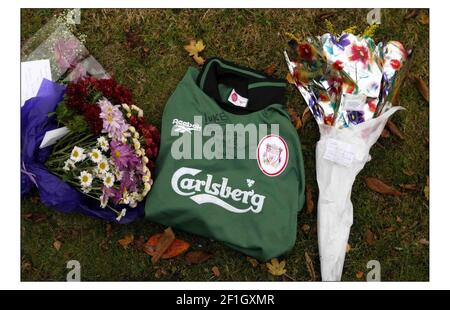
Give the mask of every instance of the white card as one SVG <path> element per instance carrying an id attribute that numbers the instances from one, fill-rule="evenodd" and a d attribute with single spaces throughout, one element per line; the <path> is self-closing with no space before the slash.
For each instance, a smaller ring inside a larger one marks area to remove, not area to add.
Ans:
<path id="1" fill-rule="evenodd" d="M 50 62 L 47 58 L 43 60 L 27 61 L 21 63 L 21 106 L 29 99 L 36 96 L 44 78 L 52 81 Z"/>
<path id="2" fill-rule="evenodd" d="M 54 144 L 60 139 L 70 132 L 70 130 L 66 127 L 61 127 L 56 129 L 49 131 L 46 132 L 40 146 L 40 149 L 50 146 Z"/>
<path id="3" fill-rule="evenodd" d="M 343 109 L 347 111 L 364 111 L 364 109 L 367 98 L 364 94 L 352 95 L 354 94 L 344 94 L 343 97 Z"/>
<path id="4" fill-rule="evenodd" d="M 344 142 L 335 139 L 329 138 L 326 143 L 326 149 L 323 157 L 326 159 L 341 165 L 348 167 L 351 165 L 355 157 L 357 150 L 355 145 Z"/>

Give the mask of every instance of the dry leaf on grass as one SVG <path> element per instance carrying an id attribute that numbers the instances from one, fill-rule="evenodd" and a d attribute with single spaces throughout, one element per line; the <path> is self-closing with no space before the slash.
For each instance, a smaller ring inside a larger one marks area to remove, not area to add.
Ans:
<path id="1" fill-rule="evenodd" d="M 380 180 L 376 178 L 372 177 L 367 177 L 365 180 L 366 184 L 371 190 L 381 194 L 387 195 L 400 196 L 402 195 L 402 193 L 393 187 L 386 184 Z"/>
<path id="2" fill-rule="evenodd" d="M 418 20 L 422 25 L 428 25 L 429 23 L 429 16 L 426 14 L 423 13 L 419 15 Z"/>
<path id="3" fill-rule="evenodd" d="M 130 244 L 134 241 L 134 235 L 132 234 L 126 234 L 123 238 L 118 240 L 118 243 L 125 249 L 127 249 Z"/>
<path id="4" fill-rule="evenodd" d="M 294 84 L 294 85 L 296 84 L 294 80 L 294 79 L 290 73 L 288 73 L 287 72 L 286 79 L 289 84 Z"/>
<path id="5" fill-rule="evenodd" d="M 199 56 L 199 53 L 203 51 L 205 48 L 205 46 L 202 40 L 197 41 L 195 40 L 190 40 L 189 44 L 184 46 L 184 48 L 189 54 L 189 56 L 192 56 L 195 62 L 199 65 L 203 65 L 205 61 L 203 57 Z"/>
<path id="6" fill-rule="evenodd" d="M 424 81 L 419 77 L 415 75 L 412 76 L 412 77 L 415 82 L 417 88 L 424 99 L 428 102 L 429 102 L 429 91 L 428 87 Z"/>
<path id="7" fill-rule="evenodd" d="M 429 241 L 427 239 L 423 238 L 422 237 L 419 241 L 419 244 L 427 246 L 429 245 Z"/>
<path id="8" fill-rule="evenodd" d="M 420 191 L 419 186 L 418 188 L 417 184 L 400 184 L 399 187 L 405 190 Z"/>
<path id="9" fill-rule="evenodd" d="M 313 263 L 308 253 L 306 251 L 305 254 L 305 261 L 307 269 L 311 279 L 311 281 L 315 281 L 316 280 L 316 276 Z"/>
<path id="10" fill-rule="evenodd" d="M 306 224 L 303 224 L 301 228 L 301 229 L 306 236 L 310 231 L 310 225 Z"/>
<path id="11" fill-rule="evenodd" d="M 62 245 L 62 242 L 58 240 L 55 240 L 53 243 L 53 247 L 58 251 L 59 251 Z"/>
<path id="12" fill-rule="evenodd" d="M 306 186 L 306 208 L 307 214 L 312 214 L 314 210 L 314 204 L 313 199 L 312 190 L 311 186 L 307 185 Z"/>
<path id="13" fill-rule="evenodd" d="M 152 262 L 156 263 L 160 258 L 165 259 L 172 258 L 178 256 L 186 251 L 190 246 L 190 244 L 183 240 L 175 239 L 175 236 L 172 230 L 169 228 L 164 231 L 164 234 L 156 234 L 150 237 L 143 247 L 143 251 L 152 257 Z M 157 256 L 158 258 L 153 259 Z"/>
<path id="14" fill-rule="evenodd" d="M 404 140 L 405 139 L 403 134 L 402 133 L 395 124 L 390 119 L 387 123 L 387 126 L 390 132 L 395 136 L 402 140 Z"/>
<path id="15" fill-rule="evenodd" d="M 429 200 L 429 176 L 427 176 L 426 179 L 427 179 L 426 184 L 423 191 L 426 199 Z"/>
<path id="16" fill-rule="evenodd" d="M 347 244 L 346 249 L 346 253 L 349 253 L 351 250 L 351 245 L 349 244 Z"/>
<path id="17" fill-rule="evenodd" d="M 307 121 L 311 119 L 311 112 L 309 108 L 307 107 L 306 107 L 303 112 L 302 115 L 302 119 L 301 117 L 302 123 L 303 126 Z"/>
<path id="18" fill-rule="evenodd" d="M 269 76 L 272 76 L 277 70 L 277 68 L 275 64 L 271 64 L 269 65 L 264 69 L 264 73 Z"/>
<path id="19" fill-rule="evenodd" d="M 215 267 L 211 267 L 213 268 L 211 269 L 213 274 L 214 274 L 214 276 L 218 278 L 219 276 L 220 278 L 220 273 L 221 275 L 219 268 L 217 266 L 213 266 Z"/>
<path id="20" fill-rule="evenodd" d="M 404 20 L 406 20 L 414 18 L 419 15 L 420 10 L 418 9 L 409 9 L 404 17 Z"/>
<path id="21" fill-rule="evenodd" d="M 302 123 L 301 118 L 298 112 L 297 112 L 293 109 L 292 108 L 288 108 L 288 112 L 290 116 L 291 121 L 293 125 L 296 129 L 300 129 L 302 127 Z"/>
<path id="22" fill-rule="evenodd" d="M 212 253 L 204 251 L 199 250 L 197 251 L 192 251 L 186 254 L 185 256 L 185 260 L 189 265 L 192 264 L 197 264 L 205 262 L 207 260 L 212 257 Z"/>
<path id="23" fill-rule="evenodd" d="M 259 262 L 254 258 L 250 257 L 246 257 L 246 260 L 251 264 L 253 268 L 257 267 L 259 264 Z"/>
<path id="24" fill-rule="evenodd" d="M 356 272 L 356 278 L 358 279 L 362 279 L 364 275 L 364 272 L 360 271 Z"/>
<path id="25" fill-rule="evenodd" d="M 374 245 L 375 243 L 375 236 L 373 232 L 369 229 L 366 233 L 365 238 L 365 242 L 370 246 Z"/>
<path id="26" fill-rule="evenodd" d="M 30 221 L 34 223 L 39 223 L 47 220 L 47 215 L 43 213 L 27 213 L 23 215 L 24 219 Z"/>
<path id="27" fill-rule="evenodd" d="M 284 260 L 280 262 L 279 262 L 277 258 L 274 258 L 270 260 L 272 261 L 266 263 L 266 267 L 267 267 L 269 273 L 275 276 L 281 276 L 285 274 L 286 272 L 286 268 L 285 270 L 286 263 Z"/>

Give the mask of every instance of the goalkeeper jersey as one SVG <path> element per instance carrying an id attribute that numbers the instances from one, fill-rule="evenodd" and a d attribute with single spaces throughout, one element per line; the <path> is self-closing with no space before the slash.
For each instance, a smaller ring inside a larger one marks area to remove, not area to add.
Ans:
<path id="1" fill-rule="evenodd" d="M 160 149 L 156 164 L 155 179 L 152 189 L 147 197 L 145 209 L 146 218 L 159 223 L 192 233 L 221 241 L 237 250 L 261 260 L 266 260 L 281 255 L 292 248 L 296 240 L 297 224 L 297 213 L 304 205 L 304 168 L 299 137 L 291 122 L 285 106 L 285 80 L 276 79 L 259 72 L 239 66 L 218 58 L 212 58 L 205 63 L 201 72 L 191 66 L 169 99 L 163 112 Z"/>

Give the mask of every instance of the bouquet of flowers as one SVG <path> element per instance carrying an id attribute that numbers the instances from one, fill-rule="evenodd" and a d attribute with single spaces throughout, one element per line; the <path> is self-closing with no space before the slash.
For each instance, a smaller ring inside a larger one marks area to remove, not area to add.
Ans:
<path id="1" fill-rule="evenodd" d="M 108 220 L 115 218 L 118 222 L 127 215 L 127 210 L 142 209 L 141 202 L 149 191 L 152 184 L 152 172 L 158 151 L 160 135 L 157 128 L 145 121 L 142 109 L 133 104 L 131 92 L 113 79 L 98 79 L 91 77 L 85 77 L 68 83 L 67 87 L 44 80 L 38 96 L 27 101 L 22 110 L 22 147 L 26 150 L 27 146 L 38 155 L 39 169 L 36 177 L 36 155 L 33 162 L 23 154 L 23 177 L 31 179 L 40 192 L 42 201 L 51 206 L 57 206 L 61 209 L 64 202 L 68 202 L 68 198 L 55 199 L 54 195 L 60 195 L 57 188 L 63 186 L 53 177 L 55 176 L 67 186 L 62 190 L 63 194 L 70 185 L 70 197 L 74 196 L 73 189 L 80 194 L 70 201 L 70 205 L 78 203 L 82 212 Z M 54 145 L 42 148 L 42 136 L 51 131 L 63 132 Z M 130 221 L 144 212 L 141 210 L 130 213 L 125 222 Z M 46 183 L 58 183 L 53 189 Z M 37 117 L 33 107 L 39 111 Z M 47 194 L 54 191 L 52 198 Z M 47 112 L 46 120 L 42 112 Z M 36 130 L 40 137 L 36 140 Z M 35 168 L 35 173 L 27 170 Z M 42 174 L 42 169 L 47 169 L 46 173 Z M 41 145 L 37 148 L 39 140 Z"/>
<path id="2" fill-rule="evenodd" d="M 322 281 L 339 281 L 341 277 L 349 234 L 353 219 L 353 206 L 350 198 L 352 186 L 356 176 L 370 158 L 369 151 L 380 135 L 389 117 L 396 111 L 404 108 L 392 106 L 403 78 L 407 61 L 410 55 L 399 42 L 393 41 L 376 45 L 370 35 L 354 35 L 350 29 L 340 35 L 328 33 L 316 38 L 309 38 L 303 41 L 292 36 L 289 45 L 293 53 L 292 62 L 285 51 L 285 56 L 291 76 L 319 126 L 321 138 L 316 147 L 316 172 L 319 189 L 318 214 L 318 236 Z"/>

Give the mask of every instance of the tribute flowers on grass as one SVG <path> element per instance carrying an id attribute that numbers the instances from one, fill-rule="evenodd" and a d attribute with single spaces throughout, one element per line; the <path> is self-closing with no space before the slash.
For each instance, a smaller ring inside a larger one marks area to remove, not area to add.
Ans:
<path id="1" fill-rule="evenodd" d="M 126 207 L 136 208 L 150 190 L 152 185 L 152 171 L 158 150 L 160 135 L 156 127 L 145 122 L 142 109 L 133 104 L 130 90 L 118 84 L 113 79 L 99 80 L 89 77 L 70 83 L 67 87 L 63 101 L 58 105 L 54 113 L 50 113 L 51 117 L 55 116 L 59 124 L 67 127 L 71 131 L 55 144 L 46 163 L 47 169 L 87 196 L 98 201 L 99 207 L 111 209 L 115 213 L 119 222 L 126 214 Z"/>

